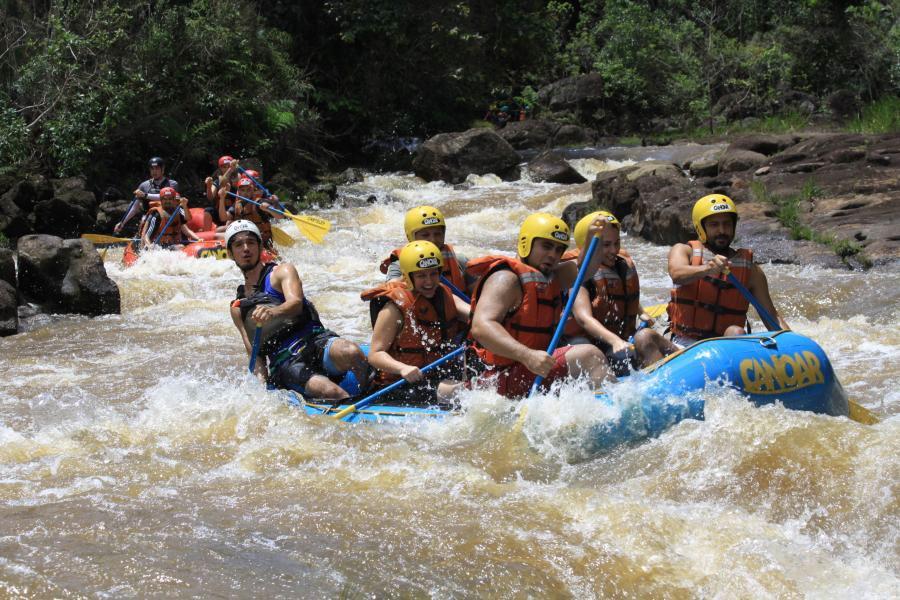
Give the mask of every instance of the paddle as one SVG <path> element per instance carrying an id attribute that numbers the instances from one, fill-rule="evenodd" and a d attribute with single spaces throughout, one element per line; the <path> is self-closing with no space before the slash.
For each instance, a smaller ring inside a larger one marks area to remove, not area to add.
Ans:
<path id="1" fill-rule="evenodd" d="M 449 280 L 443 275 L 440 276 L 440 281 L 449 288 L 454 294 L 467 303 L 471 303 L 470 297 L 464 292 L 457 287 Z"/>
<path id="2" fill-rule="evenodd" d="M 340 420 L 347 415 L 357 411 L 369 405 L 376 399 L 387 393 L 397 389 L 408 382 L 402 378 L 400 380 L 376 392 L 354 404 L 343 409 L 333 416 L 335 419 Z M 432 369 L 465 351 L 464 345 L 420 369 L 423 373 Z"/>
<path id="3" fill-rule="evenodd" d="M 772 331 L 782 329 L 777 320 L 765 309 L 753 295 L 730 271 L 726 269 L 725 274 L 729 281 L 754 307 L 763 321 L 768 330 Z M 871 425 L 879 422 L 880 420 L 876 415 L 869 410 L 852 399 L 848 399 L 849 410 L 848 415 L 850 419 L 863 424 Z"/>
<path id="4" fill-rule="evenodd" d="M 567 320 L 571 312 L 575 299 L 583 281 L 592 258 L 600 238 L 594 235 L 589 245 L 567 301 L 566 305 L 561 316 L 555 332 L 547 349 L 547 354 L 552 355 L 556 348 L 561 338 Z M 536 378 L 528 394 L 529 399 L 533 395 L 544 379 L 540 374 Z"/>
<path id="5" fill-rule="evenodd" d="M 650 306 L 644 309 L 644 312 L 653 319 L 656 319 L 663 315 L 666 311 L 668 306 L 668 302 Z"/>
<path id="6" fill-rule="evenodd" d="M 237 168 L 239 172 L 247 177 L 268 197 L 275 196 L 267 189 L 256 179 L 252 176 L 244 169 L 238 165 Z M 276 199 L 276 201 L 281 209 L 286 211 L 286 209 L 282 203 Z"/>
<path id="7" fill-rule="evenodd" d="M 80 238 L 86 239 L 95 244 L 121 244 L 136 241 L 140 238 L 123 238 L 100 234 L 84 233 Z"/>
<path id="8" fill-rule="evenodd" d="M 286 232 L 276 226 L 271 225 L 273 241 L 280 246 L 287 247 L 292 247 L 296 244 L 296 240 Z"/>
<path id="9" fill-rule="evenodd" d="M 252 376 L 254 374 L 255 368 L 260 346 L 261 340 L 262 325 L 257 325 L 255 330 L 251 353 L 248 366 L 249 372 Z"/>
<path id="10" fill-rule="evenodd" d="M 269 206 L 268 210 L 292 219 L 300 232 L 313 242 L 317 244 L 321 243 L 331 227 L 331 223 L 325 219 L 317 217 L 303 216 L 294 215 L 287 211 L 282 211 Z M 260 203 L 227 190 L 227 194 L 261 207 Z"/>

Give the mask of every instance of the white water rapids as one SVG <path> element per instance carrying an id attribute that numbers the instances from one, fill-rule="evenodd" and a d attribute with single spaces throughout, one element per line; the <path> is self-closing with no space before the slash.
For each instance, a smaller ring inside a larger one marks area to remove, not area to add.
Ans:
<path id="1" fill-rule="evenodd" d="M 165 251 L 146 253 L 133 268 L 123 269 L 112 250 L 105 266 L 122 291 L 122 314 L 97 318 L 55 317 L 32 323 L 28 332 L 0 340 L 4 375 L 0 388 L 0 595 L 14 597 L 423 597 L 900 598 L 900 419 L 900 269 L 845 273 L 808 266 L 765 265 L 775 302 L 793 327 L 825 347 L 849 395 L 884 418 L 876 427 L 771 406 L 755 409 L 734 393 L 711 387 L 705 392 L 707 420 L 681 422 L 659 438 L 597 457 L 581 451 L 588 426 L 605 416 L 585 384 L 573 382 L 522 407 L 487 391 L 464 393 L 465 415 L 440 422 L 415 422 L 397 426 L 357 426 L 306 416 L 245 376 L 246 358 L 226 311 L 241 275 L 230 261 L 193 260 Z M 424 203 L 440 206 L 448 220 L 447 240 L 468 256 L 511 251 L 520 221 L 536 209 L 559 214 L 568 203 L 589 199 L 591 185 L 567 186 L 473 178 L 469 190 L 389 174 L 371 177 L 343 191 L 355 196 L 377 195 L 379 202 L 320 211 L 335 224 L 322 246 L 313 246 L 286 222 L 280 225 L 299 240 L 284 256 L 295 264 L 326 325 L 352 339 L 366 342 L 371 328 L 358 292 L 382 279 L 376 264 L 403 240 L 402 217 L 407 208 Z M 667 297 L 666 249 L 627 236 L 623 242 L 638 263 L 645 307 Z M 591 159 L 572 160 L 586 174 L 611 165 Z"/>

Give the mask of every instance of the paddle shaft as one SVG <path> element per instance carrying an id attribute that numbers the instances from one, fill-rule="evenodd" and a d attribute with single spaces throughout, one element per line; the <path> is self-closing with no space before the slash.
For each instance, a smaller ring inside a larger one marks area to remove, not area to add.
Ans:
<path id="1" fill-rule="evenodd" d="M 776 319 L 770 314 L 744 285 L 728 270 L 725 271 L 728 280 L 753 306 L 760 316 L 768 330 L 773 331 L 782 329 Z"/>
<path id="2" fill-rule="evenodd" d="M 261 342 L 262 325 L 257 325 L 254 336 L 251 353 L 248 366 L 249 372 L 252 376 L 254 373 Z"/>
<path id="3" fill-rule="evenodd" d="M 293 218 L 295 216 L 289 215 L 285 212 L 280 210 L 273 207 L 264 208 L 261 203 L 246 197 L 240 195 L 230 191 L 227 191 L 226 193 L 241 200 L 249 202 L 259 207 L 282 215 L 288 218 Z"/>
<path id="4" fill-rule="evenodd" d="M 402 378 L 396 382 L 378 391 L 358 402 L 336 413 L 333 417 L 338 420 L 349 414 L 366 407 L 378 398 L 388 393 L 401 387 L 408 382 Z M 432 369 L 440 365 L 465 351 L 465 346 L 461 346 L 455 350 L 420 369 L 423 373 Z"/>
<path id="5" fill-rule="evenodd" d="M 556 348 L 561 338 L 566 322 L 574 304 L 575 299 L 587 272 L 587 270 L 599 241 L 600 237 L 594 236 L 591 241 L 585 254 L 565 307 L 553 336 L 547 350 L 547 354 L 552 355 Z M 528 396 L 531 397 L 539 387 L 543 381 L 544 377 L 539 375 L 535 379 Z"/>
<path id="6" fill-rule="evenodd" d="M 240 173 L 246 176 L 268 197 L 272 197 L 274 195 L 266 188 L 256 179 L 252 176 L 247 173 L 246 170 L 239 166 L 238 165 L 238 169 Z M 279 206 L 284 210 L 284 205 L 278 201 Z"/>
<path id="7" fill-rule="evenodd" d="M 467 303 L 471 303 L 470 297 L 464 292 L 457 287 L 448 279 L 443 275 L 440 276 L 440 281 L 450 289 L 454 294 Z"/>
<path id="8" fill-rule="evenodd" d="M 126 218 L 131 212 L 135 204 L 138 200 L 137 196 L 134 196 L 128 208 L 125 213 L 117 224 L 114 229 L 118 228 L 122 226 Z"/>

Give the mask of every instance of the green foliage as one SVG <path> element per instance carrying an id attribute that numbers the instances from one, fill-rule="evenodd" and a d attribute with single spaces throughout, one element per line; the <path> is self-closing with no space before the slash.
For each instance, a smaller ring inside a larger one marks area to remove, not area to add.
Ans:
<path id="1" fill-rule="evenodd" d="M 868 269 L 872 264 L 870 259 L 864 255 L 862 246 L 855 241 L 837 237 L 833 234 L 816 231 L 802 221 L 802 204 L 811 201 L 823 193 L 812 178 L 806 180 L 799 193 L 783 197 L 771 195 L 763 183 L 758 181 L 751 182 L 750 186 L 752 194 L 757 201 L 772 204 L 775 208 L 775 216 L 781 224 L 789 230 L 792 239 L 812 241 L 827 246 L 847 264 L 851 257 L 859 264 Z"/>
<path id="2" fill-rule="evenodd" d="M 874 134 L 900 132 L 900 96 L 886 96 L 864 107 L 861 115 L 856 118 L 848 124 L 848 128 L 851 132 Z"/>
<path id="3" fill-rule="evenodd" d="M 8 238 L 1 232 L 0 233 L 0 248 L 10 248 L 10 243 Z"/>

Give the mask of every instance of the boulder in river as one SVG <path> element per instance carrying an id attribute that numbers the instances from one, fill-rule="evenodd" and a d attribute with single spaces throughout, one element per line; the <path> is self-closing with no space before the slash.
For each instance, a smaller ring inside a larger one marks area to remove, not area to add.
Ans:
<path id="1" fill-rule="evenodd" d="M 478 128 L 459 133 L 444 133 L 433 137 L 419 147 L 413 165 L 415 174 L 427 181 L 441 180 L 454 184 L 463 182 L 469 174 L 482 175 L 492 173 L 504 178 L 510 178 L 518 173 L 519 156 L 509 144 L 493 130 L 482 128 Z"/>
<path id="2" fill-rule="evenodd" d="M 528 163 L 527 168 L 532 180 L 538 182 L 544 182 L 564 184 L 576 184 L 588 181 L 564 159 L 562 155 L 557 152 L 551 151 L 545 151 L 538 155 Z"/>
<path id="3" fill-rule="evenodd" d="M 64 240 L 56 236 L 38 234 L 21 237 L 18 242 L 19 290 L 26 299 L 36 303 L 53 312 L 86 314 L 91 316 L 120 312 L 120 294 L 117 286 L 107 275 L 102 260 L 92 243 L 82 239 L 72 239 Z"/>
<path id="4" fill-rule="evenodd" d="M 0 337 L 3 337 L 16 334 L 18 330 L 18 310 L 17 293 L 15 287 L 11 285 L 6 281 L 0 280 Z"/>

